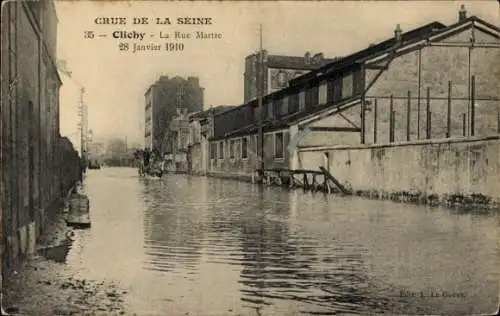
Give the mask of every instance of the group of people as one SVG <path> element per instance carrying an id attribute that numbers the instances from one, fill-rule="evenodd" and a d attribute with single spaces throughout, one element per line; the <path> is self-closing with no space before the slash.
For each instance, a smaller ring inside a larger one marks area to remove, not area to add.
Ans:
<path id="1" fill-rule="evenodd" d="M 145 150 L 139 150 L 136 154 L 136 158 L 139 158 L 140 162 L 139 169 L 139 173 L 142 177 L 147 174 L 160 177 L 162 176 L 165 170 L 165 162 L 160 153 L 156 150 L 152 150 L 148 148 L 143 149 Z"/>

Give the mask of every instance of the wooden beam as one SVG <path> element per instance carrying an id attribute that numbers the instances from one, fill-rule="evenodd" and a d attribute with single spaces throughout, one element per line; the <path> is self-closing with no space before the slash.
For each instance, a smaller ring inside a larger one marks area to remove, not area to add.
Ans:
<path id="1" fill-rule="evenodd" d="M 314 132 L 360 132 L 362 128 L 356 127 L 335 127 L 317 126 L 312 126 L 305 128 L 306 127 L 301 127 L 298 129 L 302 130 L 306 129 L 311 131 Z"/>
<path id="2" fill-rule="evenodd" d="M 338 113 L 338 115 L 344 119 L 346 121 L 352 126 L 357 128 L 361 128 L 358 126 L 353 122 L 346 117 L 341 113 Z M 363 104 L 362 102 L 361 104 Z"/>
<path id="3" fill-rule="evenodd" d="M 343 194 L 348 195 L 352 194 L 351 193 L 351 192 L 344 187 L 338 180 L 333 177 L 329 171 L 328 171 L 323 167 L 319 167 L 325 177 L 332 181 L 340 190 Z"/>
<path id="4" fill-rule="evenodd" d="M 365 66 L 365 69 L 374 70 L 387 70 L 388 68 L 388 66 L 386 65 L 379 65 L 373 64 L 369 64 Z"/>

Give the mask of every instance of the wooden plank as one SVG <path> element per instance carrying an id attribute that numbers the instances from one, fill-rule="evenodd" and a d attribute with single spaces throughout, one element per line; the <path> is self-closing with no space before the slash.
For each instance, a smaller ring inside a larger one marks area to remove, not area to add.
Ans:
<path id="1" fill-rule="evenodd" d="M 322 172 L 324 175 L 326 177 L 332 181 L 341 191 L 343 193 L 347 195 L 348 195 L 352 192 L 350 192 L 336 179 L 323 167 L 319 167 Z"/>
<path id="2" fill-rule="evenodd" d="M 313 127 L 308 127 L 307 130 L 314 132 L 360 132 L 361 130 L 360 128 L 356 127 L 335 127 L 317 126 L 311 126 Z M 302 131 L 305 128 L 301 128 Z"/>

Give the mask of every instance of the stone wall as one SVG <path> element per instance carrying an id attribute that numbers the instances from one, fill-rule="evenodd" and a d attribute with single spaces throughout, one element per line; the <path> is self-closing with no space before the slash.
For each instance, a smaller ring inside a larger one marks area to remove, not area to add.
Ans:
<path id="1" fill-rule="evenodd" d="M 477 204 L 486 203 L 488 197 L 490 206 L 500 203 L 500 135 L 484 138 L 462 138 L 420 141 L 388 144 L 384 145 L 330 147 L 304 150 L 299 153 L 300 159 L 300 168 L 314 170 L 318 170 L 319 166 L 324 166 L 328 168 L 333 176 L 359 194 L 369 194 L 378 197 L 390 197 L 396 195 L 418 199 L 431 197 L 437 202 L 449 203 L 452 196 L 456 199 L 474 200 Z M 325 166 L 325 152 L 330 157 L 329 164 Z"/>

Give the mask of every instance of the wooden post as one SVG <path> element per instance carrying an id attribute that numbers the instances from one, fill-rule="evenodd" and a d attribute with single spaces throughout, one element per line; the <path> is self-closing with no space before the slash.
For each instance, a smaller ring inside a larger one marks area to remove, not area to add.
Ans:
<path id="1" fill-rule="evenodd" d="M 500 134 L 500 110 L 497 114 L 497 133 Z"/>
<path id="2" fill-rule="evenodd" d="M 377 125 L 378 107 L 378 103 L 376 98 L 374 101 L 374 138 L 373 143 L 376 144 L 377 142 Z M 500 113 L 499 114 L 500 116 Z"/>
<path id="3" fill-rule="evenodd" d="M 390 98 L 390 111 L 389 116 L 390 114 L 389 121 L 389 142 L 393 142 L 394 140 L 394 136 L 393 131 L 394 131 L 393 127 L 394 121 L 393 115 L 394 117 L 393 105 L 394 107 L 393 100 L 393 95 L 391 95 Z"/>
<path id="4" fill-rule="evenodd" d="M 408 91 L 407 100 L 407 123 L 407 136 L 406 134 L 407 141 L 410 141 L 411 135 L 411 97 L 411 93 L 412 92 Z"/>
<path id="5" fill-rule="evenodd" d="M 432 137 L 432 113 L 433 112 L 429 111 L 429 124 L 428 131 L 429 139 L 433 138 Z"/>
<path id="6" fill-rule="evenodd" d="M 392 125 L 391 123 L 392 127 L 391 132 L 392 137 L 391 142 L 394 142 L 395 140 L 395 120 L 396 112 L 394 109 L 392 112 Z"/>
<path id="7" fill-rule="evenodd" d="M 362 66 L 361 73 L 361 86 L 362 90 L 361 101 L 361 144 L 365 144 L 366 130 L 366 104 L 365 106 L 366 98 L 365 80 L 366 72 L 364 66 Z"/>
<path id="8" fill-rule="evenodd" d="M 430 89 L 428 86 L 427 90 L 427 94 L 426 98 L 427 100 L 426 113 L 426 138 L 429 139 L 431 138 L 431 120 L 430 101 Z"/>
<path id="9" fill-rule="evenodd" d="M 257 95 L 259 112 L 259 129 L 258 127 L 259 142 L 258 147 L 260 151 L 259 156 L 260 163 L 260 168 L 263 172 L 265 167 L 264 160 L 264 135 L 263 131 L 264 111 L 263 103 L 264 85 L 264 75 L 265 77 L 264 70 L 264 63 L 262 41 L 262 25 L 260 25 L 259 32 L 260 30 L 260 35 L 259 39 L 260 41 L 258 65 Z"/>
<path id="10" fill-rule="evenodd" d="M 466 118 L 466 113 L 464 113 L 462 114 L 463 128 L 463 135 L 465 138 L 466 134 L 467 121 Z"/>
<path id="11" fill-rule="evenodd" d="M 451 101 L 452 87 L 452 83 L 450 80 L 448 83 L 448 94 L 447 113 L 447 127 L 446 138 L 450 138 L 451 136 Z"/>
<path id="12" fill-rule="evenodd" d="M 475 132 L 475 76 L 472 76 L 471 79 L 471 100 L 470 111 L 471 115 L 470 120 L 470 136 L 474 136 Z"/>

